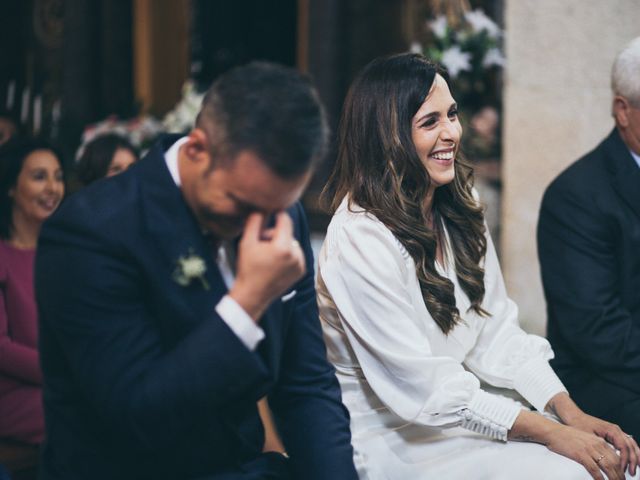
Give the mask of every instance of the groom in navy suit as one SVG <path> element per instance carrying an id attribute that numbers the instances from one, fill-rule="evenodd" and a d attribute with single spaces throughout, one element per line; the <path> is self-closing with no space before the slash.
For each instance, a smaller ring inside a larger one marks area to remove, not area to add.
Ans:
<path id="1" fill-rule="evenodd" d="M 326 358 L 315 299 L 312 256 L 305 217 L 298 201 L 327 145 L 327 126 L 315 91 L 307 79 L 290 69 L 261 62 L 232 70 L 218 79 L 207 93 L 194 129 L 184 138 L 167 138 L 125 173 L 97 183 L 69 198 L 42 230 L 36 261 L 36 288 L 40 319 L 40 342 L 47 434 L 42 461 L 42 479 L 55 479 L 356 479 L 350 442 L 349 421 L 333 371 Z M 255 402 L 267 395 L 288 456 L 262 452 L 264 432 Z"/>

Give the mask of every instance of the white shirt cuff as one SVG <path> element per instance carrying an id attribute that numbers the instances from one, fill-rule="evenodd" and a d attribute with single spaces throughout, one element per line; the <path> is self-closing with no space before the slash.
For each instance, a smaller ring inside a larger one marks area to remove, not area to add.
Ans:
<path id="1" fill-rule="evenodd" d="M 567 390 L 546 360 L 542 358 L 534 358 L 525 363 L 518 371 L 515 376 L 514 387 L 527 401 L 541 413 L 543 412 L 547 404 L 552 397 L 561 392 L 567 392 Z"/>
<path id="2" fill-rule="evenodd" d="M 234 333 L 249 350 L 255 350 L 258 344 L 265 336 L 264 332 L 253 320 L 235 300 L 228 295 L 225 295 L 214 308 L 218 314 Z"/>
<path id="3" fill-rule="evenodd" d="M 474 395 L 468 407 L 458 412 L 462 419 L 461 426 L 472 431 L 506 442 L 508 433 L 516 419 L 522 409 L 521 405 L 512 399 L 478 390 Z"/>

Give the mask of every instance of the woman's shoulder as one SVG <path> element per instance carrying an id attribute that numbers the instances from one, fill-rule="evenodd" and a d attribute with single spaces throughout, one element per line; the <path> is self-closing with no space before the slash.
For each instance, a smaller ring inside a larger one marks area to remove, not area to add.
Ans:
<path id="1" fill-rule="evenodd" d="M 14 247 L 9 244 L 4 240 L 0 240 L 0 280 L 4 279 L 8 276 L 10 271 L 15 268 L 31 268 L 35 255 L 35 249 L 22 249 Z"/>
<path id="2" fill-rule="evenodd" d="M 334 213 L 328 228 L 328 235 L 332 233 L 336 234 L 341 232 L 350 231 L 357 229 L 368 229 L 373 230 L 388 231 L 387 227 L 372 213 L 368 211 L 346 196 Z"/>
<path id="3" fill-rule="evenodd" d="M 356 246 L 363 249 L 372 248 L 372 253 L 385 246 L 400 253 L 404 258 L 408 257 L 408 253 L 386 225 L 373 214 L 354 202 L 345 197 L 334 213 L 328 228 L 325 242 L 330 250 L 348 248 L 348 246 Z"/>
<path id="4" fill-rule="evenodd" d="M 29 251 L 24 250 L 20 250 L 12 246 L 4 239 L 0 239 L 0 269 L 9 263 L 12 262 L 15 257 L 19 257 L 21 253 Z"/>
<path id="5" fill-rule="evenodd" d="M 13 258 L 14 254 L 13 255 L 14 249 L 8 245 L 4 239 L 0 239 L 0 283 L 4 283 L 6 281 L 9 271 L 9 265 L 15 263 Z"/>

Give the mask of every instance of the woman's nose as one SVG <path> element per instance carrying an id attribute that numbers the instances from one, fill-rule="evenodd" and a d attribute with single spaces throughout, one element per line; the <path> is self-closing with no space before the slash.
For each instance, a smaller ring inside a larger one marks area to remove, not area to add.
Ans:
<path id="1" fill-rule="evenodd" d="M 459 131 L 457 127 L 454 122 L 449 119 L 447 119 L 444 123 L 442 127 L 440 135 L 442 140 L 450 140 L 457 141 L 459 136 Z"/>
<path id="2" fill-rule="evenodd" d="M 48 177 L 47 181 L 45 185 L 45 190 L 48 192 L 55 192 L 61 190 L 62 186 L 61 182 L 59 180 L 52 176 L 53 177 Z"/>

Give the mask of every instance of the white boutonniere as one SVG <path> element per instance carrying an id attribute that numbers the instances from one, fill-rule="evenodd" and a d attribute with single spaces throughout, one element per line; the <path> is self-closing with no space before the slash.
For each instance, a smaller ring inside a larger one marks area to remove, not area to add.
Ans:
<path id="1" fill-rule="evenodd" d="M 173 273 L 172 277 L 180 286 L 187 286 L 195 279 L 199 280 L 205 289 L 209 291 L 209 285 L 204 276 L 206 272 L 206 264 L 202 257 L 195 255 L 191 249 L 188 255 L 179 257 L 177 261 L 177 265 Z"/>

